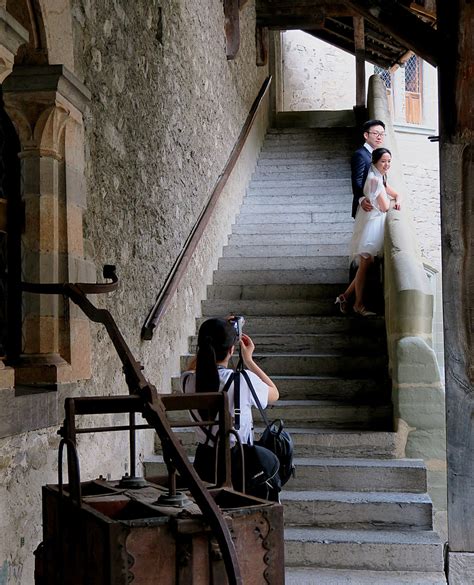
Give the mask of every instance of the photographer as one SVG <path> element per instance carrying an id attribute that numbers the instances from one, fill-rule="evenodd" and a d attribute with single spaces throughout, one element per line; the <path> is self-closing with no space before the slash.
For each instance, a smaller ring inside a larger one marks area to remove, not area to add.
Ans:
<path id="1" fill-rule="evenodd" d="M 181 385 L 184 392 L 207 392 L 227 390 L 230 413 L 234 418 L 234 380 L 226 389 L 226 384 L 234 372 L 227 366 L 239 341 L 238 333 L 231 321 L 217 318 L 205 320 L 199 329 L 197 354 L 188 371 L 182 374 Z M 263 408 L 270 402 L 275 402 L 279 396 L 278 390 L 273 382 L 253 360 L 254 344 L 249 336 L 242 334 L 240 344 L 241 355 L 249 377 Z M 215 483 L 215 462 L 216 450 L 215 439 L 218 429 L 216 425 L 206 429 L 200 428 L 196 431 L 199 443 L 195 455 L 194 467 L 202 480 Z M 253 445 L 253 424 L 251 408 L 256 405 L 245 379 L 240 376 L 240 427 L 237 431 L 243 445 Z M 193 412 L 193 417 L 205 420 L 208 413 Z M 239 457 L 233 452 L 233 472 L 235 467 L 234 462 Z M 235 445 L 236 439 L 231 435 L 231 447 Z"/>

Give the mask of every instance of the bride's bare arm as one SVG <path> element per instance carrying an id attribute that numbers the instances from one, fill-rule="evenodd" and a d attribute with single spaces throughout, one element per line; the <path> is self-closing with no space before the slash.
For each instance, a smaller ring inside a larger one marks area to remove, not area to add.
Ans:
<path id="1" fill-rule="evenodd" d="M 394 209 L 400 210 L 401 206 L 401 196 L 392 188 L 387 184 L 385 188 L 387 193 L 389 197 L 395 201 Z"/>

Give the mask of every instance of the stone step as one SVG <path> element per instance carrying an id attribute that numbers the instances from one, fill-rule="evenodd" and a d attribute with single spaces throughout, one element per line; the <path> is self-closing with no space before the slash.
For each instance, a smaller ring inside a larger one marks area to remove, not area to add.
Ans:
<path id="1" fill-rule="evenodd" d="M 327 163 L 314 165 L 312 169 L 308 168 L 304 169 L 284 169 L 284 167 L 276 167 L 272 170 L 267 171 L 257 167 L 252 176 L 251 182 L 256 182 L 269 180 L 274 181 L 290 181 L 315 180 L 324 179 L 331 182 L 337 172 L 337 179 L 345 178 L 347 179 L 351 177 L 350 168 L 348 159 L 345 164 L 331 165 Z"/>
<path id="2" fill-rule="evenodd" d="M 296 568 L 290 567 L 285 569 L 285 585 L 403 585 L 446 585 L 447 583 L 444 572 L 387 571 L 371 571 L 347 569 L 347 570 L 311 568 Z"/>
<path id="3" fill-rule="evenodd" d="M 281 161 L 285 164 L 288 161 L 315 161 L 332 159 L 347 163 L 350 159 L 354 149 L 346 147 L 340 151 L 329 144 L 323 144 L 320 148 L 316 150 L 310 146 L 306 147 L 298 145 L 297 147 L 293 144 L 291 148 L 287 148 L 275 142 L 270 142 L 266 145 L 264 145 L 259 155 L 258 164 L 274 164 L 270 161 Z"/>
<path id="4" fill-rule="evenodd" d="M 352 201 L 350 194 L 339 190 L 328 193 L 312 194 L 306 194 L 290 193 L 286 195 L 282 194 L 277 195 L 272 193 L 258 194 L 255 192 L 248 193 L 244 196 L 242 206 L 245 207 L 250 204 L 255 205 L 305 205 L 310 204 L 315 205 L 330 204 L 331 206 L 335 204 L 342 204 L 350 206 Z"/>
<path id="5" fill-rule="evenodd" d="M 335 402 L 345 402 L 353 404 L 377 404 L 388 403 L 390 399 L 390 388 L 387 380 L 374 378 L 366 379 L 361 378 L 347 379 L 325 376 L 271 376 L 278 388 L 280 395 L 280 400 L 315 400 Z M 172 379 L 172 392 L 180 392 L 179 377 L 175 375 Z"/>
<path id="6" fill-rule="evenodd" d="M 272 180 L 268 179 L 263 180 L 252 179 L 250 187 L 253 190 L 263 189 L 285 188 L 289 190 L 295 190 L 299 191 L 303 188 L 314 188 L 321 187 L 326 190 L 330 184 L 333 188 L 339 187 L 345 188 L 349 185 L 350 187 L 350 177 L 342 176 L 341 177 L 328 179 L 327 177 L 317 178 L 307 178 L 309 179 L 295 177 L 294 179 L 284 179 L 286 178 Z"/>
<path id="7" fill-rule="evenodd" d="M 328 222 L 324 222 L 319 224 L 313 223 L 300 223 L 292 224 L 286 223 L 272 224 L 270 223 L 266 224 L 262 223 L 258 224 L 234 224 L 232 228 L 232 235 L 269 235 L 290 236 L 294 234 L 296 238 L 301 235 L 314 235 L 321 234 L 324 236 L 330 234 L 337 234 L 341 233 L 345 234 L 352 233 L 353 228 L 352 224 L 346 223 L 341 224 Z"/>
<path id="8" fill-rule="evenodd" d="M 285 427 L 290 433 L 295 446 L 295 452 L 298 457 L 355 457 L 393 459 L 396 454 L 396 433 L 390 432 L 356 431 L 313 429 Z M 256 437 L 262 432 L 262 427 L 256 427 Z"/>
<path id="9" fill-rule="evenodd" d="M 355 142 L 352 136 L 342 134 L 344 133 L 334 134 L 328 133 L 324 134 L 320 133 L 293 133 L 286 134 L 276 134 L 267 133 L 264 142 L 265 148 L 275 144 L 281 144 L 286 146 L 289 151 L 292 145 L 301 143 L 310 144 L 316 150 L 328 148 L 332 148 L 337 151 L 347 152 L 352 152 L 357 146 L 357 139 Z"/>
<path id="10" fill-rule="evenodd" d="M 304 204 L 297 203 L 285 204 L 279 204 L 272 202 L 269 204 L 256 204 L 252 203 L 251 199 L 246 199 L 241 209 L 240 215 L 260 214 L 271 215 L 281 214 L 286 215 L 314 213 L 320 214 L 324 213 L 327 214 L 348 213 L 348 203 L 344 201 L 336 203 L 330 202 L 312 202 Z"/>
<path id="11" fill-rule="evenodd" d="M 336 129 L 340 132 L 343 127 L 347 132 L 347 136 L 350 136 L 356 124 L 355 115 L 353 109 L 348 110 L 332 110 L 284 111 L 276 113 L 276 120 L 275 125 L 279 128 L 313 128 L 319 131 L 324 128 L 329 129 Z"/>
<path id="12" fill-rule="evenodd" d="M 331 300 L 335 299 L 345 285 L 343 282 L 339 284 L 302 284 L 297 286 L 282 284 L 254 285 L 209 285 L 207 288 L 207 299 L 236 300 L 244 300 L 248 299 L 261 300 L 272 300 L 295 299 L 307 300 L 314 299 L 327 299 Z"/>
<path id="13" fill-rule="evenodd" d="M 349 355 L 342 353 L 328 353 L 314 354 L 286 353 L 272 354 L 254 353 L 253 357 L 255 362 L 270 376 L 278 375 L 283 376 L 340 376 L 345 378 L 376 377 L 382 378 L 387 366 L 387 355 L 367 355 L 365 351 L 362 355 Z M 181 356 L 181 368 L 183 372 L 193 355 L 191 353 Z"/>
<path id="14" fill-rule="evenodd" d="M 357 404 L 312 400 L 279 400 L 278 402 L 267 406 L 266 413 L 269 420 L 282 419 L 286 427 L 298 427 L 308 429 L 332 429 L 386 431 L 391 429 L 392 423 L 392 405 Z M 258 412 L 253 417 L 257 420 Z"/>
<path id="15" fill-rule="evenodd" d="M 320 567 L 356 570 L 391 571 L 442 572 L 444 567 L 443 554 L 443 544 L 434 531 L 339 530 L 308 528 L 285 528 L 285 558 L 286 566 L 301 567 Z"/>
<path id="16" fill-rule="evenodd" d="M 214 284 L 274 284 L 278 283 L 291 284 L 323 283 L 328 284 L 339 283 L 348 278 L 348 269 L 321 268 L 301 270 L 287 269 L 258 269 L 244 270 L 239 269 L 215 271 L 213 279 Z"/>
<path id="17" fill-rule="evenodd" d="M 266 147 L 273 144 L 283 144 L 289 147 L 295 143 L 307 143 L 315 146 L 315 150 L 326 147 L 331 147 L 343 149 L 346 148 L 351 152 L 355 149 L 353 137 L 342 132 L 334 134 L 330 132 L 325 133 L 319 132 L 313 132 L 303 133 L 291 132 L 286 134 L 274 133 L 269 133 L 265 136 L 264 145 Z"/>
<path id="18" fill-rule="evenodd" d="M 380 336 L 371 334 L 356 336 L 357 335 L 337 334 L 332 333 L 328 334 L 286 334 L 272 335 L 258 334 L 251 337 L 258 352 L 267 353 L 286 353 L 312 354 L 324 351 L 335 351 L 339 352 L 343 351 L 347 355 L 355 355 L 367 352 L 380 352 L 384 347 L 384 339 Z M 190 337 L 190 344 L 189 349 L 192 354 L 196 351 L 197 341 L 197 336 Z M 238 311 L 231 311 L 231 313 L 238 314 Z"/>
<path id="19" fill-rule="evenodd" d="M 368 492 L 373 493 L 373 485 L 377 492 L 400 492 L 400 487 L 406 493 L 424 493 L 426 489 L 426 469 L 420 462 L 417 467 L 415 461 L 410 469 L 410 460 L 406 460 L 406 464 L 403 469 L 400 460 L 336 459 L 315 459 L 308 457 L 295 457 L 294 462 L 296 466 L 295 476 L 290 479 L 285 487 L 287 491 L 322 491 L 326 492 L 348 490 L 363 493 Z M 154 455 L 148 457 L 144 460 L 145 476 L 150 477 L 167 474 L 167 469 L 163 459 L 160 443 Z M 195 439 L 193 443 L 185 446 L 190 460 L 193 461 L 197 443 Z"/>
<path id="20" fill-rule="evenodd" d="M 318 152 L 316 152 L 304 157 L 299 156 L 275 158 L 267 158 L 263 157 L 258 160 L 256 167 L 257 172 L 282 172 L 289 171 L 296 172 L 298 171 L 309 172 L 315 169 L 328 167 L 337 171 L 340 167 L 349 165 L 349 159 L 336 153 L 327 156 L 323 156 Z"/>
<path id="21" fill-rule="evenodd" d="M 295 457 L 333 457 L 387 459 L 393 459 L 397 453 L 396 432 L 350 431 L 321 429 L 317 430 L 285 426 L 292 436 L 295 449 Z M 193 428 L 189 428 L 174 431 L 190 457 L 194 455 L 196 444 L 195 434 Z M 255 415 L 255 437 L 259 437 L 263 431 L 262 422 Z M 161 454 L 161 442 L 155 434 L 155 448 L 157 454 Z M 173 381 L 173 389 L 179 393 L 179 378 L 175 377 Z"/>
<path id="22" fill-rule="evenodd" d="M 341 378 L 334 376 L 271 376 L 280 391 L 280 400 L 328 400 L 334 402 L 347 402 L 355 404 L 378 404 L 389 401 L 390 396 L 389 385 L 385 379 L 386 375 L 384 371 L 378 378 L 374 375 L 370 378 Z"/>
<path id="23" fill-rule="evenodd" d="M 338 273 L 344 269 L 348 275 L 349 267 L 348 256 L 342 255 L 338 256 L 330 256 L 326 257 L 322 256 L 313 257 L 297 256 L 289 258 L 269 257 L 245 258 L 220 258 L 218 262 L 218 271 L 264 271 L 277 270 L 279 271 L 290 270 L 294 271 L 299 269 L 303 271 L 307 271 L 317 269 L 325 270 L 329 273 Z M 343 281 L 339 278 L 337 282 Z"/>
<path id="24" fill-rule="evenodd" d="M 229 245 L 224 247 L 222 256 L 226 258 L 235 257 L 243 257 L 247 258 L 254 257 L 299 257 L 323 256 L 327 257 L 332 256 L 342 256 L 349 254 L 349 243 L 325 244 L 321 244 L 317 245 L 313 243 L 312 244 L 300 245 L 291 245 L 287 244 L 279 245 L 275 244 L 269 245 Z"/>
<path id="25" fill-rule="evenodd" d="M 286 427 L 296 427 L 308 429 L 366 430 L 377 431 L 387 431 L 392 429 L 392 404 L 357 404 L 311 400 L 279 400 L 278 402 L 267 406 L 266 413 L 269 420 L 282 419 Z M 185 427 L 189 417 L 188 412 L 174 411 L 168 414 L 169 420 L 179 428 Z M 260 414 L 255 408 L 254 420 L 258 422 Z"/>
<path id="26" fill-rule="evenodd" d="M 332 298 L 330 299 L 315 299 L 308 301 L 297 299 L 267 300 L 234 300 L 230 304 L 228 300 L 222 300 L 212 299 L 201 302 L 202 312 L 203 317 L 217 314 L 225 315 L 230 313 L 247 316 L 252 315 L 278 316 L 289 315 L 329 315 L 334 314 L 334 302 Z"/>
<path id="27" fill-rule="evenodd" d="M 289 224 L 300 223 L 331 223 L 342 223 L 353 224 L 353 220 L 350 214 L 347 210 L 337 211 L 333 213 L 321 213 L 309 211 L 298 213 L 293 213 L 290 209 L 285 213 L 248 213 L 245 209 L 236 219 L 235 225 L 258 224 L 280 224 L 285 222 Z M 282 231 L 288 233 L 288 229 Z"/>
<path id="28" fill-rule="evenodd" d="M 363 318 L 351 315 L 347 316 L 338 313 L 333 316 L 284 316 L 272 316 L 268 317 L 246 316 L 245 329 L 247 333 L 251 336 L 258 334 L 286 334 L 291 331 L 292 334 L 307 333 L 335 333 L 348 332 L 360 334 L 362 332 L 383 332 L 385 329 L 385 322 L 382 316 L 375 317 Z M 206 318 L 201 317 L 196 320 L 197 326 L 197 331 L 202 323 Z M 222 313 L 215 312 L 213 316 L 222 316 Z M 229 305 L 229 309 L 233 308 Z"/>
<path id="29" fill-rule="evenodd" d="M 269 186 L 267 182 L 263 181 L 256 184 L 251 183 L 247 188 L 246 194 L 250 197 L 257 196 L 282 196 L 309 195 L 317 197 L 326 195 L 331 196 L 341 196 L 345 200 L 350 197 L 351 189 L 351 183 L 346 179 L 334 179 L 330 181 L 324 180 L 317 184 L 305 186 L 299 186 L 292 184 L 285 186 L 281 185 L 275 186 Z"/>
<path id="30" fill-rule="evenodd" d="M 297 456 L 293 459 L 297 470 L 295 476 L 284 486 L 288 490 L 345 491 L 356 492 L 396 492 L 424 494 L 427 490 L 426 467 L 423 461 L 414 459 L 378 460 L 363 458 L 314 458 Z"/>
<path id="31" fill-rule="evenodd" d="M 276 127 L 270 128 L 267 132 L 268 135 L 304 134 L 306 135 L 315 134 L 323 136 L 329 135 L 330 136 L 351 136 L 355 131 L 355 129 L 344 127 L 318 127 L 318 128 L 306 126 L 307 127 L 295 126 Z M 341 111 L 345 117 L 347 111 Z"/>
<path id="32" fill-rule="evenodd" d="M 229 237 L 228 246 L 253 246 L 251 247 L 264 246 L 322 246 L 321 250 L 324 255 L 330 255 L 325 253 L 325 246 L 344 246 L 345 253 L 348 254 L 349 247 L 352 234 L 352 230 L 348 228 L 346 232 L 332 232 L 292 234 L 288 233 L 252 234 L 234 234 Z"/>
<path id="33" fill-rule="evenodd" d="M 285 526 L 314 526 L 320 528 L 328 527 L 346 530 L 407 530 L 420 531 L 432 529 L 432 502 L 427 494 L 400 493 L 394 492 L 360 492 L 338 491 L 289 491 L 283 490 L 280 495 L 281 501 L 284 505 L 284 518 Z"/>

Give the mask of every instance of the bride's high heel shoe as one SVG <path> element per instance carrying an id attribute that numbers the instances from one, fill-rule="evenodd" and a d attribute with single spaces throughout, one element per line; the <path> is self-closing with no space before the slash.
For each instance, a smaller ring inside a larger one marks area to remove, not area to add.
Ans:
<path id="1" fill-rule="evenodd" d="M 353 309 L 354 313 L 355 313 L 361 316 L 366 317 L 372 316 L 376 316 L 376 313 L 368 310 L 363 306 L 358 309 L 354 306 Z"/>
<path id="2" fill-rule="evenodd" d="M 340 294 L 336 299 L 334 304 L 339 305 L 339 309 L 342 314 L 347 314 L 349 309 L 348 308 L 348 303 L 347 299 L 344 294 Z"/>

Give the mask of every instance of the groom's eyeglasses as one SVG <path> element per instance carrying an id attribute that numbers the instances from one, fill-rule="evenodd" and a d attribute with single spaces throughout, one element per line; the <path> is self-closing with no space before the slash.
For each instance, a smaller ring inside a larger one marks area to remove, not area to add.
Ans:
<path id="1" fill-rule="evenodd" d="M 383 132 L 368 132 L 368 134 L 372 134 L 378 137 L 384 137 L 385 135 L 385 133 Z"/>

